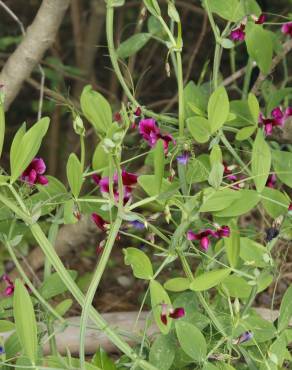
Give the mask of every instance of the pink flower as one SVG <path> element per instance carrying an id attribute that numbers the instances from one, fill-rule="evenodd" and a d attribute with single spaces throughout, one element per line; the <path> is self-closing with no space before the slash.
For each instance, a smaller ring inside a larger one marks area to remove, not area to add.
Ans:
<path id="1" fill-rule="evenodd" d="M 151 147 L 154 147 L 158 140 L 162 138 L 163 142 L 165 153 L 167 153 L 170 141 L 171 143 L 172 141 L 175 145 L 175 142 L 172 136 L 168 134 L 164 135 L 162 135 L 158 126 L 157 125 L 155 120 L 151 118 L 147 118 L 149 119 L 142 119 L 139 123 L 139 131 L 142 136 L 148 143 Z"/>
<path id="2" fill-rule="evenodd" d="M 106 230 L 106 225 L 110 224 L 101 217 L 101 216 L 96 213 L 92 213 L 91 216 L 91 218 L 92 220 L 101 231 L 106 231 L 107 229 Z"/>
<path id="3" fill-rule="evenodd" d="M 168 304 L 162 303 L 161 306 L 161 313 L 160 317 L 163 324 L 167 326 L 168 318 L 169 317 L 173 319 L 178 319 L 185 316 L 185 311 L 183 307 L 175 308 L 171 307 L 170 308 Z"/>
<path id="4" fill-rule="evenodd" d="M 38 184 L 43 185 L 47 185 L 48 181 L 47 177 L 42 174 L 44 174 L 46 170 L 46 166 L 42 158 L 34 158 L 32 161 L 22 174 L 20 178 L 21 178 L 21 180 L 29 184 L 30 185 Z"/>
<path id="5" fill-rule="evenodd" d="M 272 110 L 270 118 L 265 118 L 262 113 L 260 113 L 259 118 L 259 126 L 262 127 L 263 125 L 266 136 L 272 135 L 272 131 L 274 127 L 278 126 L 282 127 L 284 126 L 287 119 L 291 116 L 292 116 L 292 107 L 288 107 L 284 112 L 280 107 L 277 107 Z"/>
<path id="6" fill-rule="evenodd" d="M 289 205 L 288 210 L 289 212 L 292 211 L 292 201 Z"/>
<path id="7" fill-rule="evenodd" d="M 266 184 L 266 186 L 270 188 L 275 188 L 277 182 L 277 178 L 275 174 L 271 174 L 270 176 L 269 174 Z"/>
<path id="8" fill-rule="evenodd" d="M 245 26 L 246 25 L 242 24 L 240 26 L 232 31 L 231 32 L 229 36 L 232 41 L 243 41 L 245 38 Z"/>
<path id="9" fill-rule="evenodd" d="M 288 23 L 283 24 L 281 29 L 282 33 L 290 36 L 291 38 L 292 36 L 292 22 L 288 22 Z"/>
<path id="10" fill-rule="evenodd" d="M 135 174 L 126 172 L 124 169 L 122 172 L 122 178 L 124 197 L 124 204 L 128 202 L 131 198 L 131 195 L 133 190 L 133 186 L 136 185 L 138 176 Z M 100 187 L 100 191 L 103 193 L 109 194 L 110 190 L 109 185 L 109 177 L 105 177 L 101 178 L 98 176 L 94 176 L 96 177 L 92 177 L 92 178 L 96 184 Z M 118 175 L 115 173 L 113 177 L 113 191 L 115 200 L 117 201 L 119 200 L 118 183 Z"/>
<path id="11" fill-rule="evenodd" d="M 187 232 L 187 239 L 191 241 L 196 240 L 200 241 L 200 245 L 203 250 L 207 251 L 210 245 L 210 237 L 214 238 L 219 239 L 230 236 L 230 229 L 228 226 L 224 225 L 222 226 L 218 226 L 216 230 L 214 231 L 210 229 L 206 229 L 197 233 L 195 233 L 191 230 Z"/>

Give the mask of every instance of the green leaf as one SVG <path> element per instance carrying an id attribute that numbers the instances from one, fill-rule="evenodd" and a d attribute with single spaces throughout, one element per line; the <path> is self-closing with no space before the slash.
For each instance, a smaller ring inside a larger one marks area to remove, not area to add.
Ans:
<path id="1" fill-rule="evenodd" d="M 82 167 L 80 162 L 77 156 L 73 153 L 71 153 L 68 160 L 66 169 L 67 175 L 67 177 L 71 191 L 75 198 L 78 198 L 82 185 L 83 180 L 82 173 Z"/>
<path id="2" fill-rule="evenodd" d="M 126 265 L 131 265 L 135 277 L 142 279 L 151 280 L 153 276 L 153 270 L 151 262 L 147 255 L 142 251 L 136 248 L 128 247 L 130 248 L 123 249 L 123 252 L 125 256 L 124 261 Z"/>
<path id="3" fill-rule="evenodd" d="M 239 130 L 236 134 L 236 140 L 241 141 L 248 139 L 255 131 L 257 127 L 255 126 L 248 126 Z"/>
<path id="4" fill-rule="evenodd" d="M 267 252 L 265 247 L 255 241 L 252 240 L 248 238 L 244 237 L 245 238 L 240 238 L 240 257 L 249 265 L 257 267 L 265 267 L 267 266 L 267 262 L 265 262 L 265 256 Z"/>
<path id="5" fill-rule="evenodd" d="M 269 32 L 265 30 L 262 26 L 249 22 L 246 27 L 246 37 L 245 39 L 248 53 L 251 58 L 256 62 L 260 69 L 263 74 L 268 74 L 270 70 L 272 62 L 273 50 L 273 41 L 271 37 Z"/>
<path id="6" fill-rule="evenodd" d="M 266 197 L 264 198 L 266 199 L 262 198 L 262 203 L 266 211 L 271 217 L 276 218 L 281 215 L 287 214 L 287 210 L 290 203 L 290 201 L 287 196 L 286 196 L 281 192 L 279 190 L 268 187 L 265 187 L 261 194 L 261 196 Z"/>
<path id="7" fill-rule="evenodd" d="M 5 134 L 5 118 L 4 101 L 4 96 L 2 92 L 0 95 L 0 157 L 1 157 L 3 146 Z"/>
<path id="8" fill-rule="evenodd" d="M 91 364 L 97 366 L 102 370 L 116 370 L 116 367 L 113 361 L 112 360 L 102 348 L 100 347 L 96 353 L 95 354 L 91 362 Z"/>
<path id="9" fill-rule="evenodd" d="M 292 153 L 290 152 L 276 150 L 272 150 L 272 160 L 274 169 L 277 176 L 282 182 L 292 188 Z"/>
<path id="10" fill-rule="evenodd" d="M 139 184 L 149 196 L 156 196 L 157 194 L 157 189 L 155 175 L 142 175 L 138 177 L 138 182 Z M 163 178 L 161 187 L 160 196 L 164 193 L 166 194 L 169 193 L 171 194 L 176 191 L 177 187 L 176 183 L 171 183 L 166 179 Z M 157 201 L 161 204 L 165 204 L 166 199 L 160 199 L 162 200 L 157 199 Z"/>
<path id="11" fill-rule="evenodd" d="M 260 109 L 258 101 L 256 97 L 253 93 L 249 93 L 248 96 L 248 103 L 249 109 L 253 118 L 255 124 L 257 125 L 258 123 L 260 111 Z"/>
<path id="12" fill-rule="evenodd" d="M 108 167 L 108 155 L 104 150 L 103 146 L 103 142 L 102 141 L 98 143 L 94 152 L 92 160 L 92 164 L 93 170 L 100 170 L 105 168 Z"/>
<path id="13" fill-rule="evenodd" d="M 212 148 L 210 155 L 210 160 L 211 166 L 216 163 L 222 163 L 223 160 L 222 153 L 220 146 L 217 144 L 215 144 Z"/>
<path id="14" fill-rule="evenodd" d="M 262 130 L 258 130 L 258 132 L 253 146 L 252 153 L 252 161 L 251 166 L 252 174 L 254 177 L 254 181 L 257 191 L 260 192 L 264 189 L 266 182 L 270 172 L 271 164 L 271 151 L 269 146 L 265 140 L 264 135 Z"/>
<path id="15" fill-rule="evenodd" d="M 14 139 L 11 147 L 10 156 L 11 178 L 11 182 L 15 181 L 27 167 L 39 151 L 43 137 L 44 137 L 48 129 L 50 120 L 48 117 L 44 117 L 36 123 L 25 133 L 25 125 L 23 125 L 17 133 Z"/>
<path id="16" fill-rule="evenodd" d="M 228 20 L 229 21 L 235 22 L 242 18 L 244 16 L 244 12 L 243 12 L 239 1 L 237 0 L 208 0 L 209 7 L 212 12 L 217 14 L 224 19 Z"/>
<path id="17" fill-rule="evenodd" d="M 290 285 L 283 296 L 280 308 L 280 312 L 278 320 L 278 330 L 281 331 L 287 328 L 292 317 L 292 285 Z"/>
<path id="18" fill-rule="evenodd" d="M 251 292 L 252 287 L 248 284 L 246 280 L 239 276 L 233 274 L 224 279 L 221 283 L 228 292 L 228 293 L 231 297 L 244 298 L 248 298 Z"/>
<path id="19" fill-rule="evenodd" d="M 169 0 L 168 1 L 168 15 L 174 22 L 179 23 L 180 23 L 180 17 L 178 12 L 172 0 L 169 1 Z"/>
<path id="20" fill-rule="evenodd" d="M 158 3 L 157 0 L 143 0 L 145 6 L 150 13 L 155 16 L 160 16 L 161 14 L 160 8 Z"/>
<path id="21" fill-rule="evenodd" d="M 107 3 L 109 7 L 120 7 L 124 5 L 125 1 L 126 0 L 106 0 Z"/>
<path id="22" fill-rule="evenodd" d="M 258 204 L 260 200 L 260 196 L 257 192 L 253 190 L 244 189 L 238 191 L 240 195 L 240 198 L 236 199 L 229 207 L 215 213 L 216 218 L 217 217 L 236 217 L 244 214 L 248 212 L 252 209 Z"/>
<path id="23" fill-rule="evenodd" d="M 185 86 L 184 91 L 184 101 L 185 115 L 186 119 L 191 117 L 194 116 L 194 110 L 199 112 L 199 115 L 204 115 L 207 108 L 208 101 L 209 95 L 209 91 L 202 86 L 197 85 L 192 81 L 191 81 Z"/>
<path id="24" fill-rule="evenodd" d="M 159 194 L 161 189 L 162 182 L 164 174 L 165 158 L 163 140 L 159 139 L 154 149 L 153 148 L 154 154 L 154 168 L 155 180 L 155 184 L 157 188 L 157 194 Z"/>
<path id="25" fill-rule="evenodd" d="M 149 355 L 149 362 L 154 365 L 157 369 L 162 370 L 168 370 L 171 366 L 175 357 L 176 345 L 174 338 L 170 335 L 159 335 L 152 344 Z"/>
<path id="26" fill-rule="evenodd" d="M 230 235 L 228 238 L 224 238 L 224 244 L 226 249 L 228 261 L 231 267 L 236 268 L 236 267 L 238 263 L 240 252 L 240 236 L 239 231 L 237 225 L 235 221 L 234 221 L 230 223 Z"/>
<path id="27" fill-rule="evenodd" d="M 53 273 L 45 279 L 39 289 L 39 293 L 41 294 L 43 298 L 48 299 L 52 298 L 56 296 L 64 293 L 68 290 L 65 285 L 64 283 L 58 274 L 59 273 Z M 74 281 L 77 277 L 77 272 L 73 270 L 66 270 Z"/>
<path id="28" fill-rule="evenodd" d="M 196 158 L 192 158 L 189 163 L 188 166 L 186 179 L 187 179 L 188 184 L 197 183 L 205 181 L 208 179 L 210 171 L 210 165 L 209 156 L 206 154 L 202 154 Z"/>
<path id="29" fill-rule="evenodd" d="M 196 362 L 202 362 L 206 359 L 207 351 L 207 346 L 206 341 L 203 335 L 197 327 L 189 323 L 185 322 L 179 319 L 175 324 L 176 333 L 178 338 L 179 343 L 185 353 L 189 356 Z"/>
<path id="30" fill-rule="evenodd" d="M 66 299 L 61 302 L 55 307 L 55 310 L 60 316 L 64 316 L 71 307 L 73 303 L 73 300 L 71 299 Z"/>
<path id="31" fill-rule="evenodd" d="M 15 325 L 11 321 L 5 320 L 0 320 L 0 333 L 3 333 L 11 331 L 15 329 Z"/>
<path id="32" fill-rule="evenodd" d="M 171 306 L 171 302 L 167 293 L 161 285 L 160 283 L 159 283 L 155 280 L 150 280 L 150 291 L 151 305 L 155 321 L 158 327 L 163 334 L 167 334 L 169 332 L 171 325 L 172 319 L 168 317 L 167 324 L 168 325 L 164 325 L 161 320 L 162 306 L 160 305 L 165 304 Z"/>
<path id="33" fill-rule="evenodd" d="M 149 33 L 138 33 L 133 35 L 129 38 L 120 44 L 120 45 L 117 50 L 118 57 L 121 58 L 127 58 L 135 54 L 145 46 L 151 38 L 151 34 Z"/>
<path id="34" fill-rule="evenodd" d="M 212 165 L 210 175 L 209 173 L 208 182 L 209 184 L 216 189 L 218 189 L 222 183 L 224 171 L 224 167 L 222 163 L 217 162 Z"/>
<path id="35" fill-rule="evenodd" d="M 18 278 L 15 282 L 15 287 L 13 301 L 13 308 L 16 331 L 20 342 L 22 347 L 25 354 L 30 360 L 34 364 L 36 363 L 38 346 L 37 329 L 37 325 L 34 311 L 32 302 L 28 292 L 26 288 Z"/>
<path id="36" fill-rule="evenodd" d="M 204 143 L 210 140 L 210 130 L 209 123 L 207 119 L 203 117 L 192 117 L 188 119 L 187 120 L 187 126 L 189 131 L 195 140 L 199 143 Z"/>
<path id="37" fill-rule="evenodd" d="M 209 362 L 207 363 L 205 363 L 203 369 L 201 370 L 218 370 L 218 367 L 217 367 L 211 363 Z"/>
<path id="38" fill-rule="evenodd" d="M 174 292 L 181 292 L 186 290 L 189 289 L 189 285 L 190 285 L 189 279 L 185 278 L 177 277 L 179 278 L 174 278 L 169 280 L 164 284 L 164 288 L 167 290 Z"/>
<path id="39" fill-rule="evenodd" d="M 232 189 L 227 188 L 221 190 L 221 189 L 214 192 L 205 200 L 204 201 L 199 211 L 200 212 L 210 212 L 219 211 L 224 209 L 230 206 L 235 200 L 240 198 L 241 196 L 240 192 Z"/>
<path id="40" fill-rule="evenodd" d="M 214 91 L 209 100 L 208 105 L 208 116 L 210 127 L 211 133 L 215 132 L 222 127 L 225 122 L 227 121 L 229 113 L 229 101 L 227 93 L 224 87 L 222 86 Z"/>
<path id="41" fill-rule="evenodd" d="M 231 269 L 227 268 L 223 269 L 215 270 L 203 273 L 197 277 L 196 276 L 190 285 L 190 289 L 196 291 L 204 291 L 216 286 L 223 280 L 231 273 Z"/>
<path id="42" fill-rule="evenodd" d="M 85 86 L 81 95 L 80 102 L 82 111 L 84 115 L 87 119 L 94 127 L 98 134 L 106 134 L 108 129 L 112 123 L 112 111 L 110 106 L 106 99 L 99 93 L 94 91 L 90 85 Z"/>

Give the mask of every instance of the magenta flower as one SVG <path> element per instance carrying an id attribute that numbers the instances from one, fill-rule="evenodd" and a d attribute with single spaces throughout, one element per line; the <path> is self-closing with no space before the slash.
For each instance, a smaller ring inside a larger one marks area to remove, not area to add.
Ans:
<path id="1" fill-rule="evenodd" d="M 124 195 L 124 204 L 126 204 L 131 198 L 134 184 L 135 185 L 136 185 L 138 176 L 135 174 L 126 172 L 123 169 L 122 174 L 123 191 Z M 94 176 L 96 177 L 92 177 L 92 178 L 96 184 L 100 187 L 100 191 L 105 194 L 109 194 L 110 190 L 109 185 L 109 177 L 105 177 L 101 178 L 98 176 Z M 115 200 L 117 201 L 119 200 L 118 183 L 118 175 L 115 173 L 113 177 L 113 191 Z"/>
<path id="2" fill-rule="evenodd" d="M 161 313 L 160 317 L 163 324 L 167 326 L 168 318 L 169 317 L 173 319 L 178 319 L 185 316 L 185 311 L 183 307 L 175 308 L 171 307 L 170 308 L 168 304 L 162 303 L 161 306 Z"/>
<path id="3" fill-rule="evenodd" d="M 101 216 L 96 213 L 92 213 L 91 216 L 91 218 L 92 220 L 101 231 L 105 231 L 107 230 L 107 226 L 106 225 L 110 224 L 101 217 Z"/>
<path id="4" fill-rule="evenodd" d="M 255 20 L 255 24 L 262 24 L 266 22 L 267 18 L 267 16 L 263 14 L 262 14 Z"/>
<path id="5" fill-rule="evenodd" d="M 230 235 L 230 229 L 228 226 L 224 225 L 222 226 L 218 226 L 215 231 L 210 229 L 206 229 L 198 233 L 195 233 L 191 230 L 187 232 L 187 239 L 191 241 L 196 240 L 200 241 L 200 245 L 203 250 L 207 251 L 210 245 L 210 238 L 212 237 L 218 239 L 231 236 Z"/>
<path id="6" fill-rule="evenodd" d="M 160 130 L 155 120 L 151 118 L 147 118 L 149 119 L 142 119 L 139 123 L 139 131 L 142 136 L 148 143 L 151 147 L 154 147 L 158 140 L 161 139 L 163 140 L 164 149 L 165 153 L 167 153 L 170 141 L 171 143 L 172 141 L 175 145 L 175 142 L 172 136 L 168 134 L 165 135 L 161 134 Z"/>
<path id="7" fill-rule="evenodd" d="M 13 295 L 15 287 L 13 282 L 11 280 L 7 274 L 4 274 L 2 278 L 2 280 L 6 283 L 7 287 L 5 288 L 4 295 L 9 296 Z"/>
<path id="8" fill-rule="evenodd" d="M 271 174 L 270 176 L 269 174 L 266 184 L 266 186 L 270 188 L 275 188 L 277 182 L 277 178 L 275 174 Z"/>
<path id="9" fill-rule="evenodd" d="M 264 129 L 266 136 L 272 135 L 272 131 L 274 127 L 278 126 L 282 127 L 284 126 L 287 119 L 291 116 L 292 116 L 292 107 L 288 107 L 284 112 L 280 107 L 277 107 L 273 109 L 271 113 L 271 117 L 267 118 L 264 117 L 262 113 L 260 113 L 259 118 L 259 125 L 260 127 L 264 127 Z"/>
<path id="10" fill-rule="evenodd" d="M 288 23 L 283 24 L 281 29 L 282 33 L 290 36 L 291 38 L 292 36 L 292 22 L 288 22 Z"/>
<path id="11" fill-rule="evenodd" d="M 22 174 L 20 178 L 23 181 L 30 185 L 38 184 L 42 185 L 46 185 L 48 184 L 48 180 L 46 176 L 44 176 L 44 174 L 46 170 L 46 166 L 42 158 L 34 158 L 32 161 Z"/>
<path id="12" fill-rule="evenodd" d="M 289 205 L 288 210 L 290 213 L 292 210 L 292 201 Z"/>
<path id="13" fill-rule="evenodd" d="M 137 107 L 134 113 L 135 118 L 137 118 L 141 116 L 142 112 L 142 111 L 141 107 Z"/>
<path id="14" fill-rule="evenodd" d="M 240 26 L 232 31 L 231 32 L 229 36 L 232 41 L 243 41 L 245 38 L 245 26 L 246 25 L 242 24 Z"/>

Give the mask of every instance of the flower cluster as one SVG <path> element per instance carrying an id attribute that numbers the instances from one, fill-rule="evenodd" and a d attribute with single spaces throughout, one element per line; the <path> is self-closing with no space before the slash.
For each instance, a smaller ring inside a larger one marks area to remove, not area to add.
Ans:
<path id="1" fill-rule="evenodd" d="M 219 226 L 215 231 L 210 229 L 206 229 L 198 233 L 194 233 L 192 230 L 188 231 L 187 235 L 187 239 L 191 241 L 196 240 L 200 241 L 200 245 L 203 250 L 207 251 L 210 245 L 210 239 L 208 238 L 212 237 L 216 239 L 219 239 L 230 236 L 230 229 L 228 226 L 224 225 L 223 226 Z"/>
<path id="2" fill-rule="evenodd" d="M 168 318 L 177 319 L 178 319 L 185 316 L 185 311 L 183 307 L 175 308 L 175 309 L 167 304 L 163 303 L 161 305 L 161 313 L 160 317 L 163 324 L 166 325 L 167 325 L 168 321 Z"/>
<path id="3" fill-rule="evenodd" d="M 37 184 L 43 185 L 47 185 L 48 184 L 48 180 L 46 176 L 44 176 L 44 174 L 46 170 L 46 166 L 44 160 L 41 158 L 34 158 L 27 168 L 24 171 L 21 176 L 21 180 L 25 182 L 31 186 Z"/>
<path id="4" fill-rule="evenodd" d="M 125 205 L 131 199 L 132 196 L 133 186 L 136 185 L 138 176 L 135 174 L 126 172 L 125 170 L 122 171 L 123 195 L 123 201 Z M 97 185 L 99 186 L 101 193 L 105 195 L 110 193 L 110 189 L 109 182 L 110 181 L 109 177 L 104 177 L 102 178 L 98 175 L 93 175 L 92 178 Z M 117 202 L 119 200 L 118 181 L 118 175 L 116 172 L 113 177 L 113 190 L 114 198 Z"/>
<path id="5" fill-rule="evenodd" d="M 155 120 L 151 118 L 147 118 L 149 119 L 142 119 L 139 123 L 139 131 L 143 138 L 147 141 L 150 146 L 150 147 L 154 147 L 159 139 L 163 140 L 164 149 L 165 153 L 167 153 L 170 141 L 171 143 L 172 141 L 175 145 L 175 142 L 173 138 L 170 134 L 167 134 L 163 135 L 160 130 Z"/>
<path id="6" fill-rule="evenodd" d="M 292 107 L 288 107 L 285 111 L 280 108 L 281 107 L 277 107 L 273 109 L 271 113 L 271 117 L 267 118 L 264 117 L 262 113 L 260 113 L 259 118 L 259 126 L 264 128 L 265 133 L 267 136 L 271 135 L 274 127 L 278 126 L 283 127 L 285 124 L 287 119 L 291 116 L 292 116 Z"/>

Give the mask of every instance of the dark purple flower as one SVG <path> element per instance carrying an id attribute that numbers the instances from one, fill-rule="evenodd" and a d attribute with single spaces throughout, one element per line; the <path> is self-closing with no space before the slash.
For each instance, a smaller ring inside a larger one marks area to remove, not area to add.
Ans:
<path id="1" fill-rule="evenodd" d="M 140 117 L 142 113 L 142 111 L 141 107 L 137 107 L 134 113 L 135 118 Z"/>
<path id="2" fill-rule="evenodd" d="M 266 184 L 266 186 L 270 188 L 275 188 L 277 182 L 277 178 L 275 174 L 271 174 L 270 176 L 269 174 Z"/>
<path id="3" fill-rule="evenodd" d="M 32 161 L 22 174 L 20 178 L 21 178 L 21 180 L 29 184 L 30 185 L 38 184 L 43 185 L 47 185 L 48 183 L 48 179 L 42 174 L 44 174 L 46 170 L 46 166 L 42 158 L 34 158 Z"/>
<path id="4" fill-rule="evenodd" d="M 135 221 L 130 221 L 130 225 L 134 228 L 138 230 L 144 230 L 145 228 L 145 227 L 144 223 L 141 222 L 137 220 L 133 220 Z"/>
<path id="5" fill-rule="evenodd" d="M 161 313 L 160 317 L 163 324 L 166 325 L 167 325 L 168 321 L 168 317 L 172 318 L 173 319 L 178 319 L 185 316 L 185 311 L 183 307 L 175 308 L 175 309 L 167 304 L 163 303 L 161 305 Z"/>
<path id="6" fill-rule="evenodd" d="M 214 231 L 210 229 L 206 229 L 198 233 L 195 233 L 191 230 L 187 232 L 187 239 L 191 241 L 195 240 L 199 240 L 201 248 L 206 251 L 209 248 L 210 244 L 210 238 L 212 237 L 218 239 L 220 239 L 224 237 L 229 237 L 230 235 L 230 229 L 228 226 L 224 225 L 222 226 L 218 226 L 216 230 Z"/>
<path id="7" fill-rule="evenodd" d="M 92 220 L 101 231 L 106 231 L 107 229 L 106 225 L 110 224 L 101 217 L 101 216 L 96 213 L 92 213 L 91 216 L 91 218 Z"/>
<path id="8" fill-rule="evenodd" d="M 114 120 L 119 123 L 123 120 L 122 119 L 120 112 L 116 112 L 114 115 Z"/>
<path id="9" fill-rule="evenodd" d="M 284 112 L 280 107 L 277 107 L 273 109 L 271 113 L 271 117 L 267 118 L 264 117 L 262 113 L 260 113 L 259 118 L 259 126 L 263 126 L 264 128 L 265 134 L 268 136 L 272 134 L 273 127 L 279 126 L 282 127 L 284 126 L 287 119 L 291 116 L 292 116 L 292 107 L 288 107 Z"/>
<path id="10" fill-rule="evenodd" d="M 178 163 L 183 164 L 181 165 L 186 165 L 188 163 L 190 156 L 189 152 L 185 152 L 181 155 L 176 157 L 178 158 L 177 159 Z"/>
<path id="11" fill-rule="evenodd" d="M 262 14 L 255 20 L 255 24 L 262 24 L 266 22 L 267 18 L 267 16 L 263 14 Z"/>
<path id="12" fill-rule="evenodd" d="M 243 41 L 245 38 L 245 26 L 246 25 L 242 24 L 240 26 L 232 31 L 231 32 L 229 36 L 232 41 Z"/>
<path id="13" fill-rule="evenodd" d="M 290 36 L 291 38 L 292 36 L 292 22 L 288 22 L 288 23 L 283 24 L 281 29 L 282 33 Z"/>
<path id="14" fill-rule="evenodd" d="M 175 143 L 175 142 L 173 138 L 170 134 L 164 134 L 166 135 L 161 134 L 159 127 L 158 127 L 156 122 L 154 119 L 148 118 L 149 119 L 144 119 L 139 122 L 139 131 L 142 136 L 148 143 L 151 147 L 154 147 L 159 139 L 162 139 L 165 153 L 167 153 L 170 141 L 171 142 Z"/>
<path id="15" fill-rule="evenodd" d="M 237 338 L 234 341 L 233 339 L 233 344 L 241 344 L 246 342 L 252 339 L 253 337 L 253 333 L 250 331 L 246 331 Z"/>
<path id="16" fill-rule="evenodd" d="M 288 210 L 290 213 L 292 210 L 292 201 L 289 205 Z"/>
<path id="17" fill-rule="evenodd" d="M 0 346 L 0 355 L 3 355 L 5 352 L 5 350 L 3 346 Z"/>

